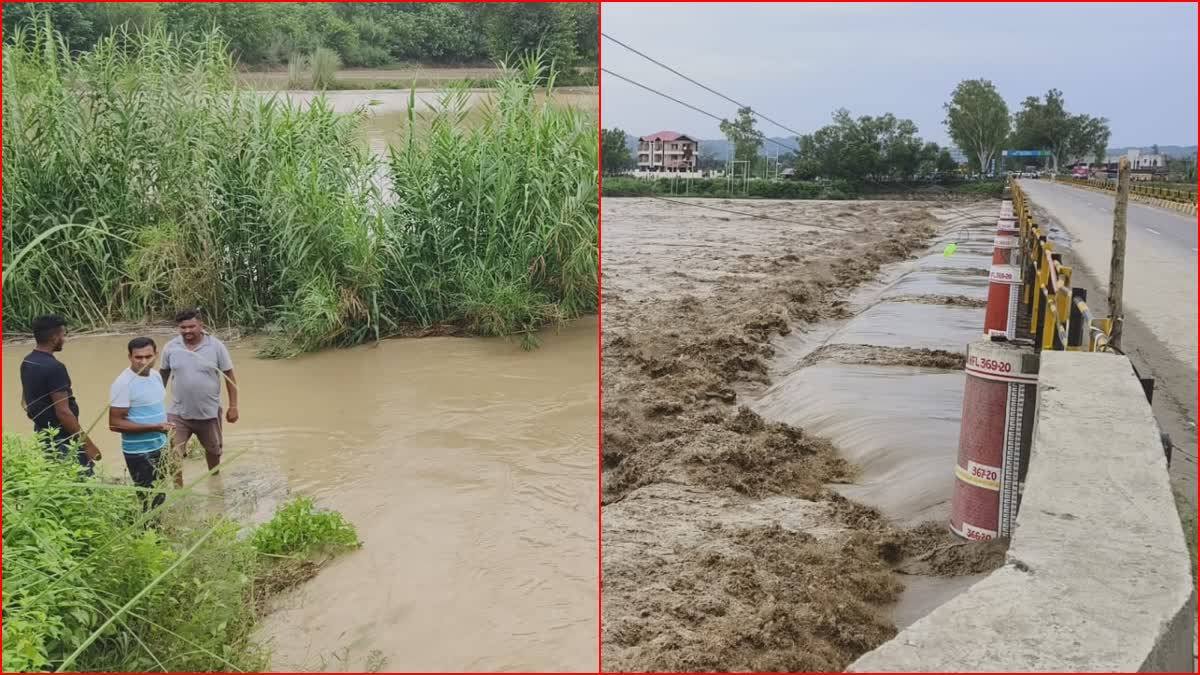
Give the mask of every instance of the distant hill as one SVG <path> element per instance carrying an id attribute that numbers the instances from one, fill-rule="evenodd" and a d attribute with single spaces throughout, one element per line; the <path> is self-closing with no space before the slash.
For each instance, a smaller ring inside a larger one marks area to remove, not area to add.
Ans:
<path id="1" fill-rule="evenodd" d="M 1197 152 L 1197 145 L 1184 146 L 1172 145 L 1159 145 L 1159 152 L 1173 158 L 1184 158 L 1194 156 Z M 1152 150 L 1153 145 L 1146 146 L 1131 146 L 1114 148 L 1110 148 L 1106 151 L 1108 156 L 1117 156 L 1126 154 L 1129 150 L 1136 149 L 1148 153 Z"/>

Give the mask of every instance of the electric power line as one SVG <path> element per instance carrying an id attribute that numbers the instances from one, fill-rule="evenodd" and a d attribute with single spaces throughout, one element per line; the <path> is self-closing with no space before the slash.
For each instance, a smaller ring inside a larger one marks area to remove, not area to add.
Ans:
<path id="1" fill-rule="evenodd" d="M 658 91 L 653 88 L 624 76 L 616 73 L 606 68 L 601 67 L 602 72 L 612 76 L 690 109 L 720 122 L 726 121 L 722 117 L 664 93 Z M 760 140 L 772 143 L 781 147 L 790 152 L 798 152 L 798 148 L 792 147 L 767 136 L 761 132 L 755 131 L 754 133 Z"/>
<path id="2" fill-rule="evenodd" d="M 742 103 L 705 85 L 652 57 L 607 34 L 602 32 L 603 37 L 682 78 L 711 93 L 742 108 L 749 108 L 754 115 L 798 137 L 803 134 L 780 123 L 761 113 L 754 112 L 752 107 Z"/>

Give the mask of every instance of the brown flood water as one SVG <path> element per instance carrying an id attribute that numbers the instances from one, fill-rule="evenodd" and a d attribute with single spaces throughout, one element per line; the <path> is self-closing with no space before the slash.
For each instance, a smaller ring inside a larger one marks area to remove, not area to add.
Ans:
<path id="1" fill-rule="evenodd" d="M 311 581 L 278 599 L 275 611 L 263 620 L 260 636 L 273 646 L 275 670 L 594 670 L 597 662 L 597 322 L 593 317 L 544 335 L 544 346 L 530 353 L 504 340 L 440 338 L 397 340 L 346 350 L 332 350 L 287 361 L 255 360 L 253 340 L 229 343 L 241 385 L 240 422 L 226 426 L 226 468 L 204 484 L 211 505 L 255 522 L 267 519 L 276 505 L 290 494 L 312 495 L 322 507 L 337 509 L 356 525 L 364 548 L 334 560 Z M 124 354 L 127 337 L 71 337 L 60 357 L 70 370 L 85 424 L 102 414 L 109 384 L 127 364 Z M 30 429 L 20 406 L 19 363 L 31 346 L 9 343 L 4 349 L 6 433 Z M 96 429 L 105 474 L 125 474 L 118 438 L 101 422 Z M 201 452 L 184 464 L 188 481 L 205 471 Z"/>
<path id="2" fill-rule="evenodd" d="M 368 113 L 361 133 L 374 154 L 386 158 L 388 145 L 398 144 L 405 140 L 407 132 L 410 92 L 406 90 L 344 90 L 324 92 L 325 99 L 335 112 L 346 114 L 364 107 Z M 593 114 L 597 111 L 599 98 L 598 89 L 593 87 L 566 87 L 555 90 L 553 99 L 558 106 L 571 107 Z M 484 108 L 498 97 L 498 91 L 487 89 L 471 89 L 465 103 L 467 113 L 464 123 L 468 126 L 477 123 Z M 418 90 L 412 95 L 418 118 L 427 117 L 432 110 L 441 108 L 445 92 L 433 90 Z M 264 95 L 277 95 L 301 106 L 310 105 L 320 93 L 309 91 L 288 91 L 284 92 L 263 92 Z M 537 94 L 538 101 L 546 100 L 545 92 Z M 425 124 L 418 126 L 418 133 L 424 133 Z"/>

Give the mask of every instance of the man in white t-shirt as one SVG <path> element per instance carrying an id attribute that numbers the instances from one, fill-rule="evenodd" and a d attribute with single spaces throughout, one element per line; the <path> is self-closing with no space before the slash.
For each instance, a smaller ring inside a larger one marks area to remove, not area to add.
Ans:
<path id="1" fill-rule="evenodd" d="M 138 337 L 128 343 L 129 366 L 116 379 L 110 389 L 109 429 L 121 434 L 124 457 L 131 477 L 138 487 L 150 489 L 161 476 L 163 454 L 168 445 L 168 436 L 171 426 L 168 422 L 165 405 L 165 388 L 161 375 L 154 369 L 157 353 L 155 341 L 147 337 Z M 143 508 L 157 508 L 165 499 L 165 493 L 159 492 L 148 502 L 149 493 L 142 492 Z"/>

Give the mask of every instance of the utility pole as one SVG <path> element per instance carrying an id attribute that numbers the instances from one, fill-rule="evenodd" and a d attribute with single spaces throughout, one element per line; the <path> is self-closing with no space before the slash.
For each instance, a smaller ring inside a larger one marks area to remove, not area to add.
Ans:
<path id="1" fill-rule="evenodd" d="M 1110 280 L 1108 296 L 1109 314 L 1112 321 L 1112 330 L 1108 344 L 1121 351 L 1121 340 L 1123 329 L 1123 283 L 1126 241 L 1127 209 L 1130 185 L 1130 165 L 1127 157 L 1122 157 L 1119 161 L 1118 183 L 1115 204 L 1112 234 L 1112 246 L 1110 266 Z"/>

